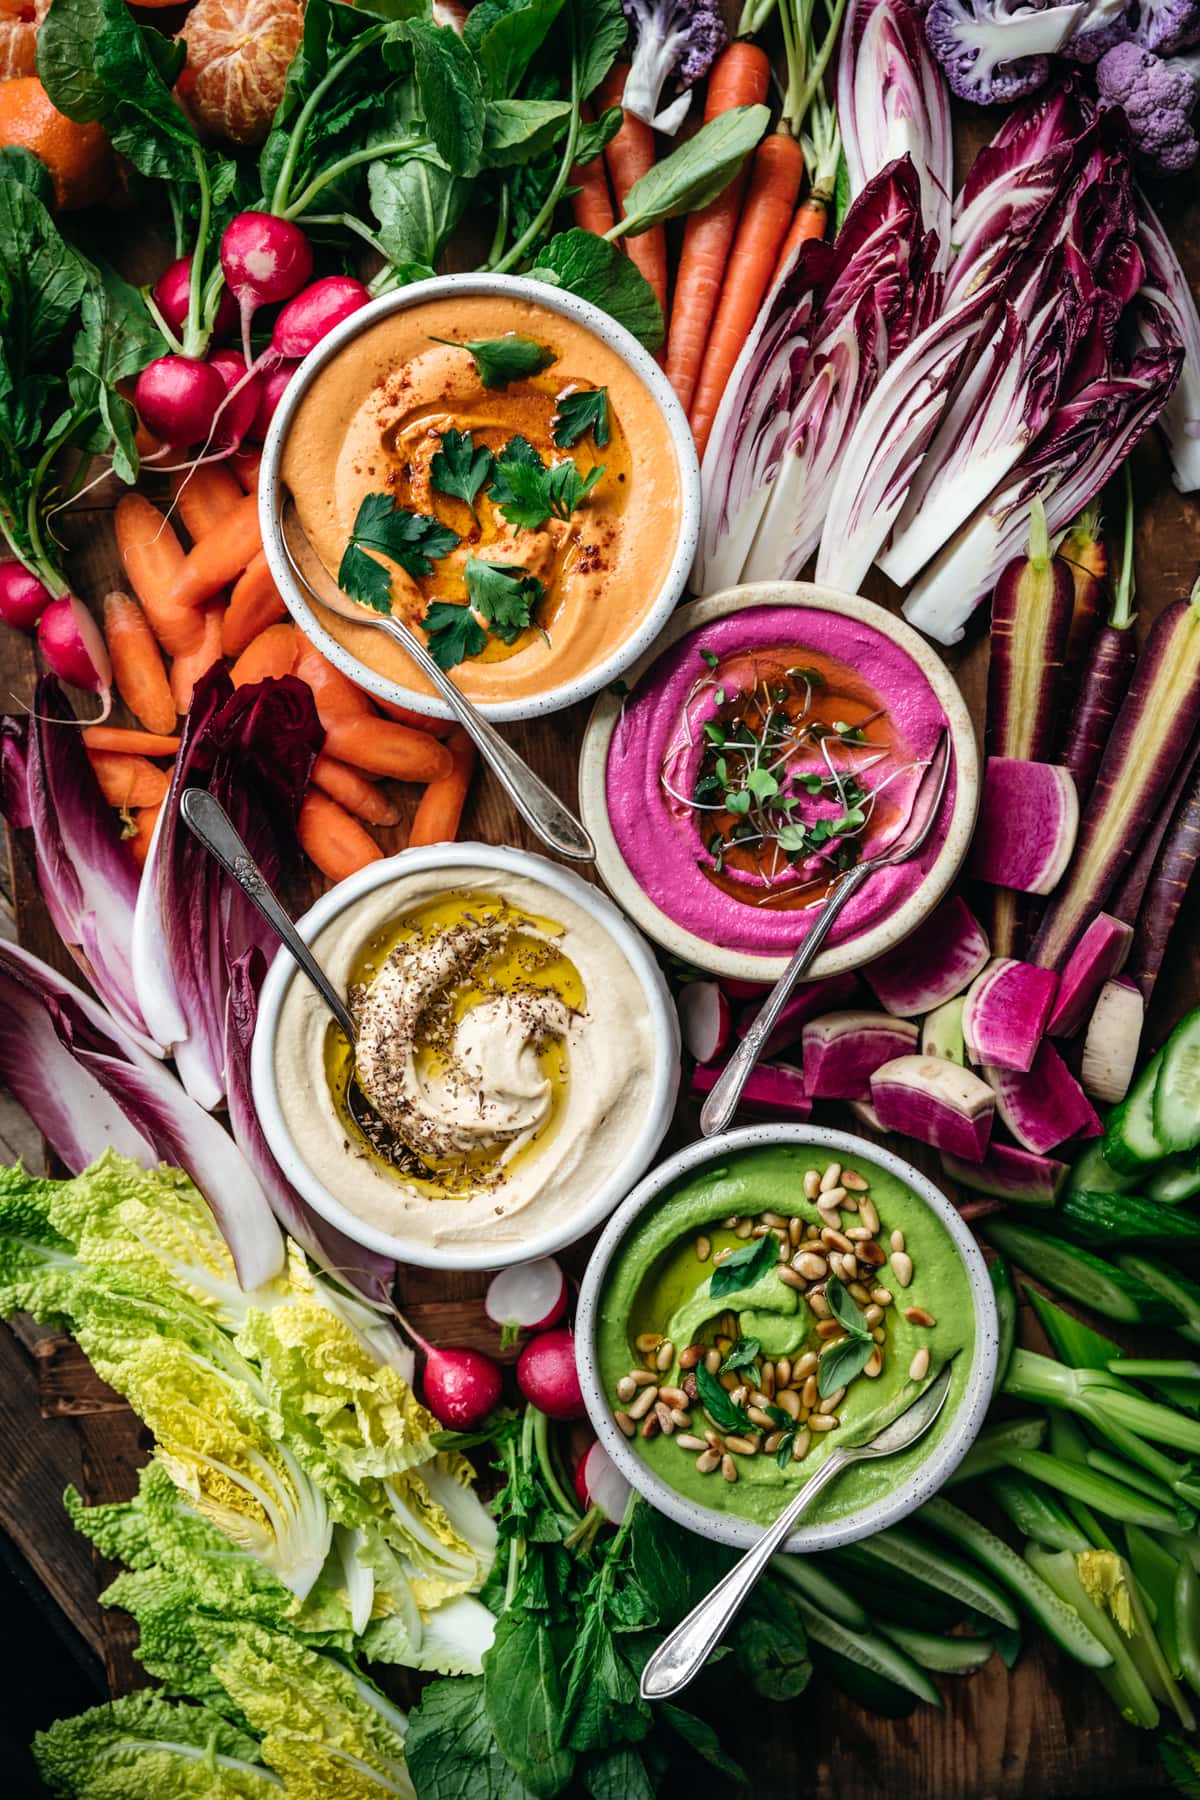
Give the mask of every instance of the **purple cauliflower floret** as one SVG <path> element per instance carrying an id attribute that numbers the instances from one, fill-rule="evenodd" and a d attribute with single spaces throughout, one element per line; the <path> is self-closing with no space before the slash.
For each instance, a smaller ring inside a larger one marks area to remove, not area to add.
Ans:
<path id="1" fill-rule="evenodd" d="M 1042 88 L 1050 73 L 1050 56 L 1060 51 L 1079 21 L 1078 4 L 1047 6 L 1040 0 L 934 0 L 925 19 L 926 36 L 953 93 L 961 99 L 981 104 L 1011 103 Z"/>
<path id="2" fill-rule="evenodd" d="M 1119 44 L 1103 57 L 1095 69 L 1100 107 L 1121 107 L 1128 120 L 1133 147 L 1140 163 L 1159 175 L 1177 173 L 1192 167 L 1200 153 L 1200 146 L 1192 126 L 1191 116 L 1195 109 L 1198 95 L 1197 78 L 1182 62 L 1169 63 L 1134 42 Z"/>
<path id="3" fill-rule="evenodd" d="M 729 42 L 719 0 L 622 0 L 623 11 L 632 28 L 632 56 L 623 97 L 623 107 L 660 131 L 673 135 L 689 110 L 692 86 L 706 75 L 716 57 Z M 671 97 L 664 108 L 664 91 Z"/>
<path id="4" fill-rule="evenodd" d="M 1091 0 L 1086 14 L 1063 47 L 1062 55 L 1076 64 L 1094 65 L 1112 48 L 1131 39 L 1133 32 L 1131 13 L 1121 0 Z"/>
<path id="5" fill-rule="evenodd" d="M 1130 35 L 1141 46 L 1159 56 L 1166 57 L 1200 42 L 1200 0 L 1135 0 L 1129 9 Z"/>

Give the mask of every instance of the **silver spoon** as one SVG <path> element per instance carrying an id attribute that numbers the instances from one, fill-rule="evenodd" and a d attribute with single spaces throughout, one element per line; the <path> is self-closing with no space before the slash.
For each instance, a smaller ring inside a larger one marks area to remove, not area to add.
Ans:
<path id="1" fill-rule="evenodd" d="M 704 1102 L 699 1120 L 704 1136 L 715 1136 L 727 1127 L 735 1111 L 745 1085 L 786 1002 L 815 959 L 841 911 L 856 892 L 874 873 L 909 862 L 922 851 L 940 810 L 951 763 L 949 732 L 943 728 L 917 789 L 909 817 L 899 838 L 883 853 L 859 863 L 843 874 L 828 894 L 813 923 Z"/>
<path id="2" fill-rule="evenodd" d="M 314 552 L 291 499 L 280 486 L 277 513 L 278 534 L 295 578 L 316 603 L 361 626 L 379 629 L 395 641 L 416 664 L 448 705 L 525 821 L 544 844 L 559 855 L 578 862 L 595 861 L 595 846 L 584 826 L 517 752 L 512 749 L 434 660 L 422 642 L 406 623 L 392 614 L 376 613 L 349 598 L 337 585 Z"/>
<path id="3" fill-rule="evenodd" d="M 940 1413 L 950 1386 L 949 1362 L 909 1407 L 866 1444 L 834 1448 L 773 1524 L 656 1650 L 642 1670 L 640 1694 L 646 1700 L 661 1700 L 674 1695 L 690 1683 L 715 1648 L 766 1567 L 814 1499 L 844 1468 L 856 1461 L 889 1456 L 908 1448 L 929 1430 Z"/>

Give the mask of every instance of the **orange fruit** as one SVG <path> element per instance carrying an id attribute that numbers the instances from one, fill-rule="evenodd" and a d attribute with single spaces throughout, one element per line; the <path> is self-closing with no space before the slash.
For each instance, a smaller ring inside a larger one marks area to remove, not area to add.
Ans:
<path id="1" fill-rule="evenodd" d="M 282 95 L 288 68 L 300 43 L 303 30 L 303 12 L 298 0 L 198 0 L 179 35 L 187 44 L 187 65 L 179 86 L 187 106 L 200 125 L 212 133 L 244 146 L 263 142 Z"/>
<path id="2" fill-rule="evenodd" d="M 48 9 L 49 0 L 0 0 L 0 80 L 21 76 L 36 74 L 36 38 L 38 28 Z"/>
<path id="3" fill-rule="evenodd" d="M 34 153 L 47 169 L 54 183 L 56 211 L 67 211 L 89 206 L 103 198 L 114 176 L 111 148 L 104 130 L 96 123 L 77 123 L 56 111 L 40 81 L 31 75 L 0 81 L 0 146 L 18 145 Z"/>

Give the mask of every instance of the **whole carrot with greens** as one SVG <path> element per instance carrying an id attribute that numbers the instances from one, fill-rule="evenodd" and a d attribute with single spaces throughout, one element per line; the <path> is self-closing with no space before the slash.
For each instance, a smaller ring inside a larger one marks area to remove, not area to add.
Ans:
<path id="1" fill-rule="evenodd" d="M 615 216 L 603 153 L 599 153 L 585 164 L 572 164 L 569 179 L 573 191 L 571 198 L 572 215 L 576 226 L 602 236 L 613 228 Z M 584 102 L 580 109 L 582 119 L 589 124 L 594 120 L 594 114 L 588 103 Z"/>
<path id="2" fill-rule="evenodd" d="M 777 261 L 774 280 L 778 281 L 805 240 L 824 238 L 828 228 L 830 211 L 835 195 L 841 152 L 841 143 L 836 114 L 819 88 L 814 95 L 811 110 L 812 131 L 801 139 L 809 184 L 807 193 L 796 212 Z"/>
<path id="3" fill-rule="evenodd" d="M 1084 510 L 1059 544 L 1057 555 L 1068 567 L 1072 576 L 1074 595 L 1071 626 L 1067 645 L 1065 675 L 1069 690 L 1073 690 L 1073 677 L 1080 668 L 1102 619 L 1104 594 L 1108 573 L 1108 556 L 1101 525 L 1100 506 L 1098 500 Z"/>
<path id="4" fill-rule="evenodd" d="M 626 198 L 636 182 L 650 172 L 656 161 L 655 136 L 653 128 L 625 109 L 621 127 L 604 151 L 618 214 L 624 211 Z M 631 260 L 648 281 L 666 316 L 668 283 L 665 229 L 659 223 L 641 234 L 628 238 L 625 247 Z M 629 64 L 616 63 L 599 88 L 597 97 L 601 110 L 621 105 Z"/>

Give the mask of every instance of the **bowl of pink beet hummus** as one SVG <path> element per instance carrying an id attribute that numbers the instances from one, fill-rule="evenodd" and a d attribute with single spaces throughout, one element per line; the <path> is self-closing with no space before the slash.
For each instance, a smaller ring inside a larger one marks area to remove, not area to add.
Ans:
<path id="1" fill-rule="evenodd" d="M 974 735 L 966 707 L 950 669 L 911 628 L 876 603 L 804 583 L 765 583 L 730 590 L 681 607 L 654 647 L 594 708 L 580 760 L 581 803 L 606 885 L 640 927 L 676 957 L 716 975 L 774 981 L 809 928 L 824 898 L 845 870 L 887 848 L 904 828 L 922 773 L 944 728 L 950 731 L 953 763 L 938 821 L 920 858 L 870 878 L 842 913 L 811 974 L 818 978 L 860 967 L 891 948 L 916 928 L 947 891 L 963 863 L 978 806 L 978 767 Z"/>

